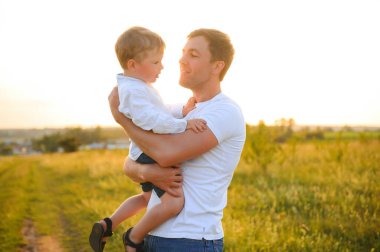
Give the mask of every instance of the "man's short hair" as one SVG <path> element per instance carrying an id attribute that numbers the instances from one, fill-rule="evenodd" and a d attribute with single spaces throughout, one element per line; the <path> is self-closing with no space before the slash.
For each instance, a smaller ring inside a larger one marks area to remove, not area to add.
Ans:
<path id="1" fill-rule="evenodd" d="M 234 49 L 230 39 L 228 35 L 220 31 L 215 29 L 210 29 L 202 28 L 193 31 L 188 35 L 188 39 L 193 38 L 199 36 L 203 36 L 207 40 L 209 44 L 209 48 L 211 55 L 211 62 L 220 61 L 224 61 L 225 65 L 221 72 L 219 76 L 220 81 L 222 81 L 232 62 L 234 55 L 235 50 Z"/>

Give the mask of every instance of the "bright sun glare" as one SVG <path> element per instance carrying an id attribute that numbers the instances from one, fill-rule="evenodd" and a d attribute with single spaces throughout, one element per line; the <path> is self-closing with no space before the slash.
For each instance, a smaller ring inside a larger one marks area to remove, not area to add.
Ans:
<path id="1" fill-rule="evenodd" d="M 378 98 L 380 91 L 380 32 L 380 2 L 372 1 L 254 1 L 193 1 L 184 8 L 180 1 L 110 1 L 0 1 L 0 128 L 53 127 L 72 125 L 115 125 L 108 108 L 107 95 L 116 82 L 115 74 L 121 71 L 114 52 L 114 44 L 119 34 L 129 27 L 135 25 L 144 26 L 160 34 L 167 44 L 164 60 L 164 69 L 156 85 L 166 103 L 184 103 L 192 93 L 178 86 L 179 69 L 178 61 L 188 33 L 194 29 L 203 27 L 220 29 L 230 35 L 236 50 L 235 59 L 222 85 L 223 91 L 239 103 L 248 123 L 256 124 L 260 119 L 271 125 L 279 118 L 294 118 L 297 124 L 380 125 L 380 102 Z"/>

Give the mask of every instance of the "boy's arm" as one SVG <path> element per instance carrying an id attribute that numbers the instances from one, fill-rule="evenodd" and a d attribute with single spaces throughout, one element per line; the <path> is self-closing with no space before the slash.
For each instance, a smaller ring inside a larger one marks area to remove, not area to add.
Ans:
<path id="1" fill-rule="evenodd" d="M 116 122 L 120 124 L 128 134 L 131 139 L 139 146 L 141 150 L 155 160 L 161 167 L 168 167 L 196 157 L 206 152 L 216 146 L 218 142 L 215 136 L 209 128 L 199 133 L 196 133 L 190 130 L 178 134 L 166 135 L 155 134 L 141 129 L 134 125 L 131 121 L 118 111 L 118 107 L 119 101 L 117 88 L 114 88 L 109 96 L 109 103 L 112 114 Z"/>
<path id="2" fill-rule="evenodd" d="M 196 101 L 194 97 L 190 97 L 187 102 L 187 103 L 183 105 L 179 104 L 165 104 L 165 105 L 173 116 L 177 118 L 184 118 L 191 110 L 195 109 L 195 107 Z"/>
<path id="3" fill-rule="evenodd" d="M 184 118 L 191 110 L 195 109 L 195 107 L 196 101 L 194 97 L 190 97 L 188 101 L 184 107 L 183 105 L 182 112 Z"/>
<path id="4" fill-rule="evenodd" d="M 184 117 L 183 113 L 183 109 L 184 105 L 182 104 L 165 104 L 165 106 L 169 111 L 171 115 L 178 119 L 183 119 Z"/>
<path id="5" fill-rule="evenodd" d="M 152 103 L 147 96 L 150 94 L 144 90 L 134 89 L 129 90 L 125 89 L 123 96 L 120 100 L 122 106 L 118 106 L 119 110 L 124 114 L 129 114 L 134 124 L 141 128 L 145 130 L 151 130 L 155 133 L 162 134 L 177 133 L 185 131 L 187 125 L 187 121 L 183 119 L 178 119 L 174 117 L 166 111 L 162 111 L 162 109 L 158 108 L 157 105 Z"/>

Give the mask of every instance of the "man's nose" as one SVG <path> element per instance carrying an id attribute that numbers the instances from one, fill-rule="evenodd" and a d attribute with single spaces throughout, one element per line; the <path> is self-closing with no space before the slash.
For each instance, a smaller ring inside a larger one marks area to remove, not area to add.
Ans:
<path id="1" fill-rule="evenodd" d="M 180 56 L 179 63 L 182 64 L 186 64 L 185 54 L 184 56 L 183 54 L 181 58 Z"/>

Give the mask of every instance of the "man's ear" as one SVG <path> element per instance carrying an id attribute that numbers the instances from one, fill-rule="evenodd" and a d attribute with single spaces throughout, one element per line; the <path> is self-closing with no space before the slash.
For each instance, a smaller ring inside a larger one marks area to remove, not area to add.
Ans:
<path id="1" fill-rule="evenodd" d="M 225 66 L 225 62 L 223 61 L 215 61 L 214 64 L 214 73 L 218 75 L 219 75 L 219 73 L 223 70 Z"/>

